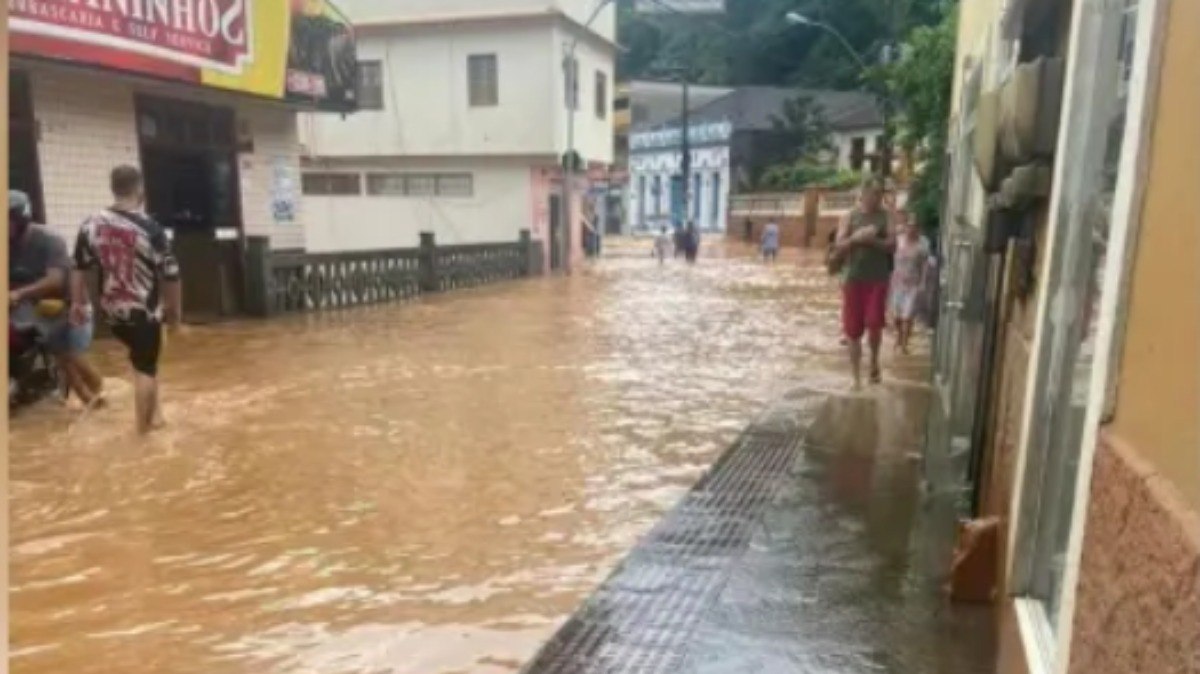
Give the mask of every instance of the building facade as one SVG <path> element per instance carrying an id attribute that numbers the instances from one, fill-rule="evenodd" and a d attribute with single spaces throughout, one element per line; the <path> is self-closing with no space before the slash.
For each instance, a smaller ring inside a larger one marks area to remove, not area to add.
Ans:
<path id="1" fill-rule="evenodd" d="M 811 98 L 819 107 L 831 131 L 831 152 L 827 162 L 841 169 L 864 171 L 880 167 L 884 120 L 873 96 L 857 92 L 812 91 L 767 87 L 741 87 L 723 95 L 714 95 L 707 103 L 693 107 L 689 121 L 691 172 L 686 191 L 682 179 L 682 134 L 679 120 L 650 127 L 635 128 L 630 137 L 628 216 L 632 232 L 647 231 L 693 222 L 704 232 L 724 232 L 727 227 L 731 194 L 753 190 L 765 168 L 787 160 L 788 146 L 774 126 L 786 103 L 802 95 Z"/>
<path id="2" fill-rule="evenodd" d="M 587 26 L 587 2 L 509 2 L 501 10 L 482 0 L 432 3 L 355 0 L 344 3 L 358 33 L 361 77 L 359 113 L 346 119 L 315 115 L 302 120 L 305 204 L 314 217 L 308 233 L 309 249 L 328 252 L 359 251 L 416 246 L 420 232 L 434 232 L 438 241 L 451 244 L 514 241 L 523 229 L 544 243 L 547 269 L 563 267 L 562 253 L 568 247 L 573 261 L 582 258 L 590 176 L 605 175 L 613 158 L 612 108 L 615 19 L 610 7 Z M 572 134 L 580 162 L 569 230 L 560 223 L 564 157 Z M 573 44 L 577 63 L 573 95 L 565 62 Z"/>
<path id="3" fill-rule="evenodd" d="M 125 4 L 81 7 L 66 14 L 40 14 L 25 6 L 13 8 L 10 17 L 10 186 L 31 194 L 37 216 L 72 245 L 79 224 L 90 214 L 112 202 L 108 178 L 112 168 L 123 163 L 141 167 L 146 177 L 147 210 L 171 231 L 183 271 L 185 313 L 190 320 L 243 312 L 243 259 L 247 239 L 263 239 L 275 251 L 305 247 L 307 214 L 300 197 L 300 146 L 297 134 L 297 110 L 354 111 L 354 35 L 333 6 L 323 2 L 290 9 L 286 2 L 251 0 L 247 2 L 218 2 L 226 28 L 153 12 L 144 16 L 124 12 Z M 163 43 L 149 40 L 148 35 L 166 36 Z"/>
<path id="4" fill-rule="evenodd" d="M 1002 671 L 1041 673 L 1200 672 L 1200 303 L 1200 219 L 1179 199 L 1180 191 L 1200 180 L 1199 125 L 1194 67 L 1199 61 L 1200 5 L 1186 0 L 1062 0 L 1055 2 L 980 2 L 961 5 L 951 146 L 952 156 L 943 241 L 942 315 L 935 351 L 935 400 L 926 453 L 926 477 L 936 489 L 969 496 L 971 514 L 999 522 L 994 593 L 1004 612 Z"/>

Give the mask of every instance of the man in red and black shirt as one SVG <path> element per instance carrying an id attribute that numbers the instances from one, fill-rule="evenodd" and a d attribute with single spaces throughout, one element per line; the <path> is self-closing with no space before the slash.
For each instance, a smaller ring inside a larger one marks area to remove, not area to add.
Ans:
<path id="1" fill-rule="evenodd" d="M 162 324 L 178 327 L 181 312 L 179 270 L 164 229 L 143 212 L 144 184 L 140 170 L 131 166 L 119 166 L 112 171 L 111 186 L 115 201 L 114 205 L 88 218 L 81 227 L 76 244 L 72 278 L 73 320 L 79 322 L 88 320 L 84 313 L 74 313 L 74 308 L 86 305 L 85 271 L 98 266 L 101 276 L 100 306 L 112 329 L 113 334 L 127 346 L 135 374 L 136 417 L 138 432 L 145 433 L 163 424 L 157 389 L 157 367 L 162 344 Z"/>

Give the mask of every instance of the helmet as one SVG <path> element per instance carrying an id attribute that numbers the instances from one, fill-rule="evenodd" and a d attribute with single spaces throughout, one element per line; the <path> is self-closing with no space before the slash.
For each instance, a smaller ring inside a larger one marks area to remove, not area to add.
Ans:
<path id="1" fill-rule="evenodd" d="M 16 217 L 28 223 L 33 220 L 32 202 L 25 192 L 18 190 L 10 190 L 9 195 L 9 213 L 10 217 Z"/>

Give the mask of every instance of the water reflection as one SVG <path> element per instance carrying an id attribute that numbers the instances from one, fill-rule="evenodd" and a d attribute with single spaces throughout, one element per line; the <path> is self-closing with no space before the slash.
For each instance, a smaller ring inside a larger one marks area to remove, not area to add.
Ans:
<path id="1" fill-rule="evenodd" d="M 121 672 L 233 674 L 272 672 L 409 673 L 515 671 L 635 540 L 673 503 L 764 404 L 801 380 L 811 387 L 840 387 L 835 294 L 818 261 L 789 259 L 766 269 L 743 251 L 720 251 L 694 268 L 655 265 L 639 243 L 574 278 L 520 283 L 428 299 L 415 304 L 207 327 L 169 345 L 164 366 L 169 429 L 143 442 L 131 435 L 131 390 L 112 379 L 113 408 L 79 420 L 53 405 L 36 408 L 14 420 L 11 434 L 13 671 L 22 674 Z M 119 372 L 114 354 L 103 354 L 105 371 Z"/>

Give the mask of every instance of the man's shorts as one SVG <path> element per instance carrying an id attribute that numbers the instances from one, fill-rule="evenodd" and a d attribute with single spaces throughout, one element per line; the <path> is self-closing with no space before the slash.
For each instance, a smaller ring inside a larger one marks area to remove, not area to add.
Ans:
<path id="1" fill-rule="evenodd" d="M 843 297 L 842 316 L 844 335 L 851 340 L 860 340 L 865 332 L 869 331 L 873 340 L 880 340 L 885 325 L 889 283 L 885 281 L 852 281 L 843 284 Z"/>
<path id="2" fill-rule="evenodd" d="M 158 369 L 158 362 L 162 345 L 162 327 L 160 322 L 147 316 L 144 312 L 135 312 L 125 319 L 113 320 L 111 324 L 112 334 L 128 348 L 130 361 L 135 371 L 146 376 L 156 377 Z"/>
<path id="3" fill-rule="evenodd" d="M 75 326 L 70 322 L 66 313 L 49 317 L 41 316 L 31 304 L 25 303 L 12 309 L 10 317 L 15 325 L 33 325 L 47 351 L 53 355 L 74 354 L 84 353 L 90 348 L 93 332 L 91 321 L 82 326 Z"/>

